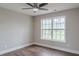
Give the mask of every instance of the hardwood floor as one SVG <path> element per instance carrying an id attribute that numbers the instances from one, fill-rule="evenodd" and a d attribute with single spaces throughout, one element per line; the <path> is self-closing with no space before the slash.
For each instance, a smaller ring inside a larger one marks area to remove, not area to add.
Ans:
<path id="1" fill-rule="evenodd" d="M 49 48 L 36 45 L 32 45 L 32 46 L 27 47 L 13 51 L 12 52 L 1 55 L 2 56 L 79 56 L 78 54 L 74 54 L 67 52 L 54 49 Z"/>

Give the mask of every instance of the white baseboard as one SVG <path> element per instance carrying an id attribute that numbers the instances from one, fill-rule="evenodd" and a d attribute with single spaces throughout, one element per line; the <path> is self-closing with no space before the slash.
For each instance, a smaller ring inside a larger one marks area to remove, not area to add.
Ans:
<path id="1" fill-rule="evenodd" d="M 79 54 L 79 51 L 75 50 L 68 49 L 60 47 L 47 45 L 45 44 L 38 43 L 34 42 L 34 43 L 24 45 L 16 47 L 9 49 L 1 51 L 0 50 L 0 55 L 13 51 L 21 48 L 27 47 L 34 44 L 46 47 L 52 48 L 64 51 L 72 53 Z"/>
<path id="2" fill-rule="evenodd" d="M 1 51 L 0 50 L 0 55 L 13 51 L 21 48 L 27 47 L 31 45 L 33 45 L 33 43 L 29 44 L 23 45 L 9 49 Z"/>
<path id="3" fill-rule="evenodd" d="M 46 47 L 52 48 L 64 51 L 72 53 L 79 54 L 79 51 L 75 50 L 68 49 L 60 47 L 47 45 L 45 44 L 38 43 L 34 43 L 34 44 Z"/>

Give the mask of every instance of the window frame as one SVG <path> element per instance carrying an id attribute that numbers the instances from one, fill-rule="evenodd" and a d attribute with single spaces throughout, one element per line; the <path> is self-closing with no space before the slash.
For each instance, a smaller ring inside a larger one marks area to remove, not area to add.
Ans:
<path id="1" fill-rule="evenodd" d="M 51 24 L 52 28 L 52 29 L 41 29 L 41 31 L 46 30 L 51 30 L 51 39 L 43 39 L 43 37 L 41 37 L 41 40 L 46 40 L 58 42 L 66 43 L 66 30 L 65 32 L 66 28 L 66 17 L 64 16 L 58 16 L 58 17 L 53 17 L 51 18 L 49 19 L 52 19 L 51 22 L 52 20 L 52 26 Z M 61 17 L 62 18 L 63 17 L 65 19 L 64 22 L 64 29 L 53 29 L 53 23 L 53 19 L 52 18 L 56 18 Z M 64 30 L 64 40 L 59 41 L 55 41 L 58 39 L 54 40 L 53 37 L 53 30 Z M 48 20 L 49 18 L 44 19 L 41 19 L 41 21 L 44 20 Z M 43 36 L 43 31 L 42 34 Z M 42 23 L 42 25 L 43 25 L 43 24 Z M 40 31 L 40 33 L 41 33 L 41 32 Z M 46 35 L 46 34 L 45 33 L 45 35 Z"/>

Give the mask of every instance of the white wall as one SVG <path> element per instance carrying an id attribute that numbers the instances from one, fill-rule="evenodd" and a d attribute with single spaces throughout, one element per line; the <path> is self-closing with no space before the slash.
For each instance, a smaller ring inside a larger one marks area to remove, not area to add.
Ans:
<path id="1" fill-rule="evenodd" d="M 0 51 L 6 50 L 12 48 L 13 48 L 24 45 L 30 44 L 32 41 L 33 36 L 31 35 L 33 35 L 32 30 L 33 32 L 33 21 L 31 16 L 28 16 L 24 14 L 20 13 L 19 13 L 5 9 L 0 7 Z"/>
<path id="2" fill-rule="evenodd" d="M 54 46 L 61 47 L 73 50 L 79 50 L 79 45 L 78 47 L 79 43 L 79 26 L 78 28 L 79 22 L 79 9 L 75 9 L 63 11 L 49 14 L 46 15 L 36 16 L 34 20 L 33 21 L 33 17 L 25 15 L 25 14 L 20 13 L 8 10 L 5 9 L 0 7 L 0 51 L 1 51 L 13 48 L 20 46 L 29 44 L 35 42 L 40 43 L 38 44 L 43 44 L 52 46 L 52 47 Z M 40 19 L 44 17 L 49 17 L 53 16 L 51 17 L 58 16 L 64 16 L 62 15 L 66 16 L 66 43 L 54 42 L 55 41 L 40 40 Z M 33 26 L 34 24 L 34 28 Z M 33 31 L 34 29 L 34 33 Z"/>
<path id="3" fill-rule="evenodd" d="M 40 44 L 48 45 L 54 47 L 52 46 L 59 47 L 73 50 L 78 50 L 79 52 L 79 9 L 77 8 L 75 9 L 73 9 L 59 12 L 48 14 L 46 15 L 36 16 L 34 22 L 34 32 L 35 36 L 34 34 L 35 43 L 36 42 Z M 51 41 L 43 40 L 40 39 L 40 20 L 41 18 L 50 17 L 55 17 L 56 16 L 66 16 L 66 43 L 63 43 Z"/>

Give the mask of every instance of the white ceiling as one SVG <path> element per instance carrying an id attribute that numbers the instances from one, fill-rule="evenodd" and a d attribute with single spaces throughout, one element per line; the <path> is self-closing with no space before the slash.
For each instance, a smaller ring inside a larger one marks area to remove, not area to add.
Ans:
<path id="1" fill-rule="evenodd" d="M 33 10 L 25 10 L 21 9 L 24 8 L 27 7 L 25 8 L 31 7 L 26 4 L 22 3 L 0 3 L 0 7 L 1 7 L 11 10 L 23 13 L 29 15 L 33 16 L 45 14 L 49 13 L 54 12 L 61 11 L 74 8 L 78 8 L 79 7 L 79 3 L 49 3 L 47 6 L 43 7 L 48 9 L 48 11 L 43 11 L 39 10 L 35 13 L 34 14 Z M 56 8 L 56 11 L 55 10 Z"/>

